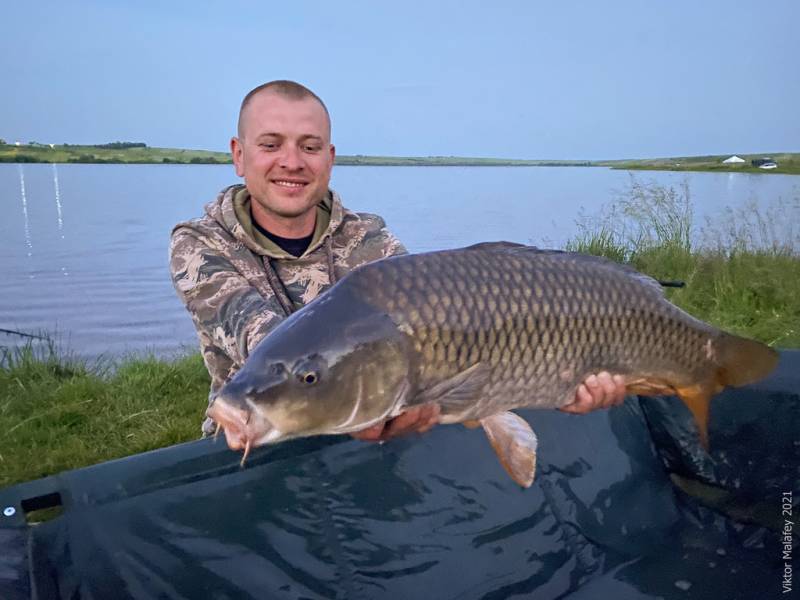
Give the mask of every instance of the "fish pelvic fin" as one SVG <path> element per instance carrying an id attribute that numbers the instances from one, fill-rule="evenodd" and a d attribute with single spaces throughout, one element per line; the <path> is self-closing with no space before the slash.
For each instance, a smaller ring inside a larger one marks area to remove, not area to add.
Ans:
<path id="1" fill-rule="evenodd" d="M 718 383 L 724 386 L 732 386 L 737 387 L 752 383 L 764 378 L 772 372 L 777 364 L 779 356 L 777 351 L 761 342 L 725 333 L 715 341 L 714 348 L 717 355 L 717 361 L 720 366 L 718 373 Z"/>
<path id="2" fill-rule="evenodd" d="M 510 412 L 502 412 L 479 420 L 484 430 L 503 467 L 515 482 L 524 488 L 530 487 L 534 479 L 536 468 L 537 437 L 527 422 L 519 416 Z"/>

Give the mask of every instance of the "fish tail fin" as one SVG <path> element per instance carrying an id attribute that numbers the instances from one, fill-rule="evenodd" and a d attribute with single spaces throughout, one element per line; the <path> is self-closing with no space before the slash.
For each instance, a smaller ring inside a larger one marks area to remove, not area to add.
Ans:
<path id="1" fill-rule="evenodd" d="M 777 366 L 778 352 L 763 343 L 729 334 L 724 333 L 714 342 L 714 349 L 719 367 L 711 380 L 684 387 L 676 387 L 676 393 L 690 409 L 698 428 L 701 444 L 708 450 L 708 426 L 711 397 L 727 386 L 742 386 L 759 380 L 767 376 Z"/>
<path id="2" fill-rule="evenodd" d="M 726 333 L 721 336 L 715 343 L 715 348 L 720 366 L 718 373 L 718 383 L 724 386 L 732 386 L 736 387 L 746 385 L 762 379 L 771 373 L 778 363 L 778 352 L 772 348 L 760 342 Z"/>
<path id="3" fill-rule="evenodd" d="M 535 434 L 528 423 L 518 415 L 510 412 L 505 412 L 483 418 L 480 422 L 503 467 L 515 482 L 526 488 L 530 487 L 534 479 L 536 467 L 536 454 L 538 442 Z"/>

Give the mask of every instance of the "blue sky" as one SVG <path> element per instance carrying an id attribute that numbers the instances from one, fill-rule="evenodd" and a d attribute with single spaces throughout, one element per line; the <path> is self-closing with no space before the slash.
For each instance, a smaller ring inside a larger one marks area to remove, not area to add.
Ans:
<path id="1" fill-rule="evenodd" d="M 99 143 L 117 140 L 145 141 L 148 145 L 226 150 L 235 125 L 239 102 L 249 89 L 269 79 L 290 78 L 308 85 L 326 101 L 333 118 L 333 138 L 340 154 L 494 156 L 498 157 L 588 159 L 786 151 L 800 151 L 800 34 L 800 2 L 704 1 L 514 2 L 510 1 L 302 2 L 232 1 L 228 2 L 134 1 L 30 2 L 4 3 L 0 37 L 0 137 L 10 141 Z"/>

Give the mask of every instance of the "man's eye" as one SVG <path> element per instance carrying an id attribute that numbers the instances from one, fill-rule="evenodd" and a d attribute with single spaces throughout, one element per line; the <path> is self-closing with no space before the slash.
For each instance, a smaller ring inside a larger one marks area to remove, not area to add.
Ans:
<path id="1" fill-rule="evenodd" d="M 261 147 L 267 150 L 274 150 L 278 148 L 278 145 L 273 143 L 264 143 L 260 144 Z"/>
<path id="2" fill-rule="evenodd" d="M 321 148 L 318 146 L 310 146 L 308 145 L 303 148 L 307 152 L 319 152 Z"/>

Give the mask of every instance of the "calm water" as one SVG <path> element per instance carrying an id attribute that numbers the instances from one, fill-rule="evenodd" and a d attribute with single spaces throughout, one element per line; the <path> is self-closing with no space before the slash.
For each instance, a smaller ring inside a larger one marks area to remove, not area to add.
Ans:
<path id="1" fill-rule="evenodd" d="M 153 351 L 162 357 L 195 345 L 194 329 L 169 280 L 167 262 L 169 232 L 177 221 L 201 215 L 202 206 L 221 188 L 236 181 L 231 166 L 127 165 L 0 165 L 0 329 L 55 332 L 64 345 L 83 357 L 115 356 L 131 352 Z M 380 213 L 411 251 L 451 248 L 482 241 L 505 240 L 557 247 L 572 235 L 579 213 L 597 214 L 629 181 L 629 173 L 596 168 L 336 167 L 332 184 L 351 209 Z M 755 200 L 761 203 L 800 197 L 800 178 L 777 175 L 652 173 L 637 173 L 636 178 L 674 185 L 688 179 L 698 220 Z M 18 344 L 21 338 L 0 333 L 0 346 Z"/>

